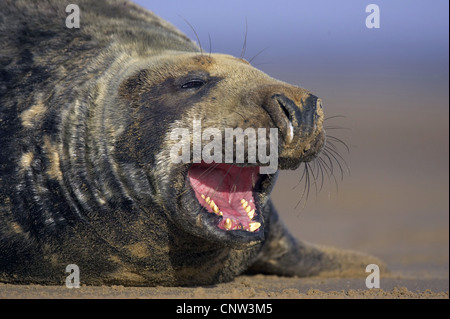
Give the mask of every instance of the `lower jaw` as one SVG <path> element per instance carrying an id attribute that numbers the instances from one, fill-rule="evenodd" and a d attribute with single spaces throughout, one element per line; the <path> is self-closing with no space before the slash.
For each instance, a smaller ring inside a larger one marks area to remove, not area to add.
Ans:
<path id="1" fill-rule="evenodd" d="M 212 247 L 226 247 L 240 250 L 241 249 L 246 249 L 262 243 L 265 239 L 264 222 L 262 216 L 258 219 L 261 224 L 258 231 L 252 232 L 245 230 L 224 230 L 218 227 L 221 220 L 221 217 L 214 216 L 202 208 L 200 208 L 197 212 L 195 216 L 193 216 L 193 223 L 192 228 L 188 229 L 185 228 L 186 231 L 195 236 L 200 238 L 203 242 L 214 245 Z"/>

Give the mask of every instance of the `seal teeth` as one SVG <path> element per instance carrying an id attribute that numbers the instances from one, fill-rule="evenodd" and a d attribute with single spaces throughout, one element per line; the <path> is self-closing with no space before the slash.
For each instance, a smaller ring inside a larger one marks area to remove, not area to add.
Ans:
<path id="1" fill-rule="evenodd" d="M 224 226 L 226 230 L 244 229 L 248 231 L 253 232 L 257 230 L 262 225 L 258 222 L 252 222 L 248 224 L 248 227 L 243 226 L 242 224 L 236 225 L 232 228 L 233 222 L 236 223 L 236 221 L 229 218 L 226 218 L 224 222 Z M 207 196 L 201 193 L 201 198 L 207 203 L 216 215 L 220 216 L 224 215 L 215 202 L 209 197 L 205 197 Z M 255 215 L 255 209 L 252 209 L 248 202 L 244 199 L 241 199 L 241 204 L 243 208 L 246 212 L 249 219 L 252 220 Z"/>
<path id="2" fill-rule="evenodd" d="M 251 222 L 253 223 L 249 223 L 249 231 L 253 232 L 257 230 L 262 225 L 258 222 Z"/>
<path id="3" fill-rule="evenodd" d="M 205 197 L 205 195 L 203 194 L 201 194 L 201 198 L 205 200 L 209 205 L 215 214 L 220 215 L 218 216 L 223 216 L 223 213 L 220 211 L 218 207 L 213 200 L 210 199 L 210 197 Z"/>
<path id="4" fill-rule="evenodd" d="M 251 211 L 246 214 L 248 215 L 249 219 L 253 219 L 255 213 L 255 209 L 252 209 Z"/>
<path id="5" fill-rule="evenodd" d="M 213 200 L 210 200 L 208 203 L 215 214 L 220 215 L 219 212 L 220 212 L 218 207 Z"/>
<path id="6" fill-rule="evenodd" d="M 231 229 L 232 223 L 230 219 L 231 218 L 227 218 L 225 221 L 224 225 L 226 229 L 227 230 Z"/>

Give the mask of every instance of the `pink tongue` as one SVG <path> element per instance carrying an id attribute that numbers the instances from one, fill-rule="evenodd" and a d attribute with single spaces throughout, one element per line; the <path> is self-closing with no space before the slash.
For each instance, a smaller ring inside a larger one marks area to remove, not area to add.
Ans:
<path id="1" fill-rule="evenodd" d="M 218 214 L 205 199 L 213 200 L 218 209 L 222 214 L 223 218 L 219 224 L 219 228 L 230 230 L 235 229 L 248 229 L 251 219 L 248 215 L 248 211 L 255 209 L 255 203 L 252 192 L 259 175 L 259 167 L 240 167 L 228 164 L 211 164 L 201 163 L 192 165 L 189 171 L 189 178 L 191 185 L 200 204 L 208 210 L 208 212 Z M 242 199 L 246 201 L 250 207 L 246 209 L 243 208 Z M 226 219 L 230 219 L 226 225 Z"/>

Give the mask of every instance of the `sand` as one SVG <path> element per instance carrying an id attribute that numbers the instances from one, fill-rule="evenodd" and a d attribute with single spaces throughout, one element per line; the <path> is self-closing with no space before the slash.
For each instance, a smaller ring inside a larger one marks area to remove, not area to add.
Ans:
<path id="1" fill-rule="evenodd" d="M 289 278 L 274 276 L 254 275 L 256 276 L 240 276 L 230 283 L 219 284 L 214 286 L 196 287 L 128 287 L 118 286 L 102 287 L 82 286 L 78 289 L 69 289 L 61 286 L 19 285 L 0 285 L 0 298 L 52 298 L 63 299 L 68 298 L 111 299 L 115 298 L 152 299 L 266 299 L 377 299 L 449 299 L 448 281 L 436 279 L 428 279 L 424 280 L 392 278 L 382 280 L 382 288 L 378 289 L 374 288 L 370 289 L 365 288 L 365 279 L 309 278 Z"/>

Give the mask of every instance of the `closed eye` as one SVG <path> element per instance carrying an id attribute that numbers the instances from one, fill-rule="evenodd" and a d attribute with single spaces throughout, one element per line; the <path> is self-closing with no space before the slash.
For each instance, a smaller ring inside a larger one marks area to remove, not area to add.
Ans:
<path id="1" fill-rule="evenodd" d="M 205 81 L 198 79 L 194 79 L 196 80 L 191 80 L 185 83 L 180 87 L 183 89 L 194 89 L 199 88 L 205 84 Z"/>

